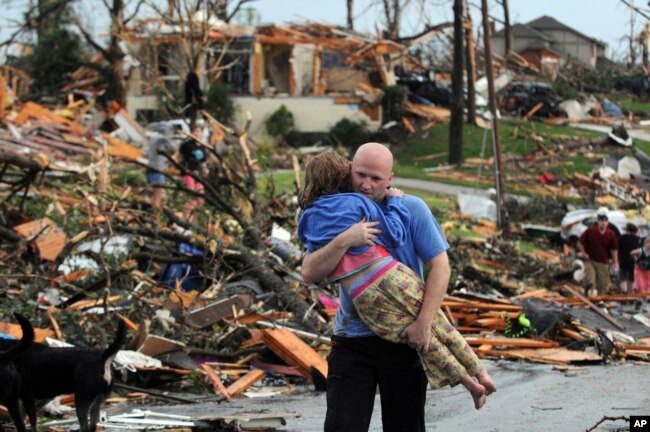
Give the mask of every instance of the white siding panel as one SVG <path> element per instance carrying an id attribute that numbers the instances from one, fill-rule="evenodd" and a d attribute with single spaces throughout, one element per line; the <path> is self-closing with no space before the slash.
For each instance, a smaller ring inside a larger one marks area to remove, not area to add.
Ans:
<path id="1" fill-rule="evenodd" d="M 235 124 L 241 127 L 245 122 L 245 112 L 249 110 L 253 118 L 251 126 L 251 134 L 257 135 L 265 132 L 265 120 L 283 104 L 293 114 L 296 130 L 303 132 L 326 132 L 340 120 L 346 118 L 355 121 L 365 120 L 370 129 L 375 129 L 381 126 L 379 122 L 373 121 L 355 105 L 341 104 L 335 104 L 333 98 L 327 97 L 284 97 L 268 98 L 246 97 L 233 97 L 237 110 Z"/>

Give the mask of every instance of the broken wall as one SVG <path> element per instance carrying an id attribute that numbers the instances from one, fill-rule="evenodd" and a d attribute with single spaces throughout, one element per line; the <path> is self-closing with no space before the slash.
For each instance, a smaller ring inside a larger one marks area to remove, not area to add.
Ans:
<path id="1" fill-rule="evenodd" d="M 299 97 L 259 97 L 248 96 L 244 97 L 232 97 L 237 107 L 237 112 L 234 124 L 238 127 L 245 124 L 245 114 L 247 110 L 252 114 L 253 120 L 251 127 L 251 134 L 258 137 L 265 132 L 264 123 L 269 116 L 283 104 L 294 116 L 295 129 L 302 132 L 326 132 L 339 121 L 346 118 L 352 121 L 365 121 L 370 129 L 377 129 L 380 125 L 380 121 L 374 121 L 360 109 L 358 104 L 346 103 L 336 103 L 336 99 L 332 97 L 303 96 Z"/>
<path id="2" fill-rule="evenodd" d="M 293 75 L 295 83 L 294 96 L 308 95 L 313 93 L 314 67 L 315 44 L 297 44 L 293 46 L 292 57 Z"/>
<path id="3" fill-rule="evenodd" d="M 290 94 L 290 65 L 291 47 L 288 45 L 279 45 L 266 45 L 264 48 L 265 73 L 266 87 L 274 89 L 273 93 L 282 94 Z"/>

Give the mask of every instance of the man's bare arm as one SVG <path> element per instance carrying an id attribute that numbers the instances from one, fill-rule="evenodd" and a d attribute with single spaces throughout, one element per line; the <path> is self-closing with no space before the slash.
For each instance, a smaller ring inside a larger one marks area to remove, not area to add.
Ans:
<path id="1" fill-rule="evenodd" d="M 323 247 L 315 251 L 304 256 L 302 264 L 301 274 L 306 283 L 316 283 L 325 279 L 336 267 L 347 250 L 351 247 L 367 244 L 371 244 L 382 231 L 375 227 L 380 222 L 365 222 L 363 219 L 338 235 Z"/>
<path id="2" fill-rule="evenodd" d="M 420 349 L 424 352 L 428 352 L 431 335 L 431 329 L 432 323 L 438 313 L 447 290 L 449 280 L 451 273 L 447 253 L 443 252 L 426 263 L 430 266 L 429 273 L 425 283 L 425 291 L 421 309 L 416 320 L 402 331 L 401 336 L 407 340 L 407 344 L 413 348 Z"/>

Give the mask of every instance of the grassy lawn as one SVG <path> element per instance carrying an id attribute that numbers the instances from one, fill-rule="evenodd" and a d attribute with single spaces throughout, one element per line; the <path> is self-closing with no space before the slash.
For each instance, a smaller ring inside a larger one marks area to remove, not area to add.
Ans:
<path id="1" fill-rule="evenodd" d="M 602 139 L 604 134 L 596 132 L 577 129 L 566 126 L 553 126 L 540 123 L 521 120 L 502 120 L 499 125 L 499 133 L 502 153 L 504 160 L 509 155 L 526 155 L 532 153 L 536 148 L 536 141 L 541 141 L 545 146 L 553 147 L 558 144 L 583 138 Z M 418 161 L 421 157 L 448 152 L 449 130 L 448 124 L 439 124 L 421 134 L 410 137 L 405 144 L 393 148 L 396 157 L 395 174 L 404 177 L 427 179 L 426 173 L 422 169 L 448 164 L 448 155 L 444 154 L 436 157 Z M 488 158 L 493 155 L 491 131 L 467 124 L 464 129 L 464 137 L 463 155 L 465 159 L 480 157 L 484 141 L 484 157 Z M 584 173 L 589 172 L 592 168 L 592 164 L 585 156 L 567 156 L 564 164 L 569 173 L 573 171 Z M 648 143 L 638 144 L 644 151 L 650 147 Z"/>

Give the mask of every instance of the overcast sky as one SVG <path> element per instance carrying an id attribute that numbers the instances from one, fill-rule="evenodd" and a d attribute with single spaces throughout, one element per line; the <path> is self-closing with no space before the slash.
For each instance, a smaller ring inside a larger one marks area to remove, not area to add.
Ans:
<path id="1" fill-rule="evenodd" d="M 622 0 L 509 0 L 511 23 L 525 23 L 543 15 L 548 15 L 588 36 L 608 43 L 608 55 L 613 58 L 620 58 L 627 48 L 627 43 L 622 40 L 629 34 L 632 13 Z M 282 24 L 291 21 L 302 21 L 306 19 L 342 25 L 346 23 L 346 0 L 257 0 L 246 4 L 260 12 L 262 22 Z M 451 0 L 428 0 L 426 10 L 421 10 L 411 7 L 402 22 L 401 36 L 418 33 L 422 28 L 425 19 L 430 25 L 453 20 Z M 355 0 L 356 29 L 374 33 L 376 24 L 381 24 L 382 16 L 380 7 L 374 6 L 382 2 L 375 0 Z M 12 26 L 8 19 L 20 19 L 20 13 L 28 3 L 28 0 L 0 0 L 0 40 L 4 40 L 11 32 Z M 93 19 L 94 6 L 99 0 L 78 0 L 89 19 Z M 482 0 L 468 0 L 475 24 L 480 23 L 480 12 L 478 8 Z M 490 13 L 500 20 L 503 16 L 502 8 L 493 0 L 489 0 Z M 634 14 L 636 33 L 649 21 L 638 14 Z M 647 1 L 637 0 L 627 0 L 645 10 L 650 17 Z M 97 21 L 98 32 L 103 32 L 101 21 Z M 411 4 L 419 4 L 420 0 L 411 0 Z M 105 9 L 99 6 L 103 13 Z"/>

